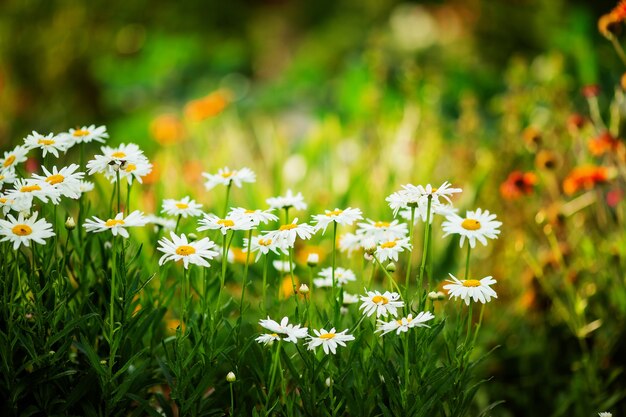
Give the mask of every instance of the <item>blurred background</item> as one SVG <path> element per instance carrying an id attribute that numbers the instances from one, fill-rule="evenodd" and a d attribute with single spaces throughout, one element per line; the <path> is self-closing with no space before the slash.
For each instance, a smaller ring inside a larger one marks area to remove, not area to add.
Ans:
<path id="1" fill-rule="evenodd" d="M 137 142 L 156 166 L 140 192 L 143 210 L 157 212 L 161 199 L 191 194 L 209 206 L 223 197 L 203 192 L 201 171 L 214 172 L 223 165 L 253 167 L 260 181 L 253 189 L 236 190 L 235 200 L 259 207 L 265 198 L 291 187 L 304 193 L 313 213 L 346 205 L 362 208 L 368 218 L 389 218 L 384 197 L 405 183 L 438 183 L 448 180 L 464 189 L 461 210 L 483 207 L 497 213 L 504 224 L 500 240 L 476 252 L 476 273 L 497 277 L 499 299 L 486 310 L 482 344 L 484 352 L 498 346 L 482 364 L 481 374 L 494 379 L 483 385 L 476 396 L 477 410 L 502 399 L 506 401 L 491 412 L 498 416 L 590 416 L 611 408 L 616 416 L 626 415 L 624 369 L 626 350 L 626 239 L 624 235 L 624 157 L 619 120 L 623 120 L 624 98 L 619 86 L 624 67 L 610 44 L 597 30 L 597 19 L 617 5 L 615 1 L 513 0 L 416 1 L 370 0 L 255 0 L 160 2 L 142 0 L 129 2 L 5 0 L 0 3 L 0 151 L 9 150 L 33 130 L 56 133 L 87 124 L 107 125 L 111 144 Z M 600 117 L 618 117 L 609 152 L 597 153 L 586 144 L 600 133 L 602 124 L 589 119 L 589 100 L 580 89 L 597 83 L 600 93 L 593 95 Z M 458 243 L 449 238 L 435 247 L 437 274 L 443 279 L 459 265 Z M 591 163 L 622 174 L 598 178 L 572 171 Z"/>

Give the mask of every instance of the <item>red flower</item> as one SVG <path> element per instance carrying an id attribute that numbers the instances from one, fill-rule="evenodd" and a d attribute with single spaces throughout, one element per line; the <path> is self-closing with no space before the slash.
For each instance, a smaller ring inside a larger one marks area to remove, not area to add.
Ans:
<path id="1" fill-rule="evenodd" d="M 537 178 L 535 174 L 530 172 L 513 171 L 508 177 L 500 186 L 500 194 L 506 199 L 513 200 L 532 193 L 537 182 Z"/>

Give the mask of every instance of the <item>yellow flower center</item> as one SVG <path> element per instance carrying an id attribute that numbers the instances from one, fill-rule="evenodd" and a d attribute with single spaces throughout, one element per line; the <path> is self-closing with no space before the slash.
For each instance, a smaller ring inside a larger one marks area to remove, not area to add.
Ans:
<path id="1" fill-rule="evenodd" d="M 279 337 L 277 333 L 272 333 L 271 336 L 274 337 Z"/>
<path id="2" fill-rule="evenodd" d="M 480 286 L 480 282 L 479 280 L 469 279 L 464 281 L 463 282 L 463 286 L 466 287 L 478 287 Z"/>
<path id="3" fill-rule="evenodd" d="M 475 219 L 467 218 L 468 219 L 464 219 L 461 225 L 464 229 L 472 231 L 480 229 L 481 225 L 479 221 Z"/>
<path id="4" fill-rule="evenodd" d="M 187 209 L 189 207 L 188 204 L 182 203 L 176 203 L 175 206 L 179 209 Z"/>
<path id="5" fill-rule="evenodd" d="M 29 226 L 25 224 L 17 224 L 19 225 L 15 225 L 12 229 L 12 231 L 15 235 L 22 236 L 26 236 L 31 234 L 33 229 Z"/>
<path id="6" fill-rule="evenodd" d="M 128 172 L 132 172 L 136 170 L 137 168 L 135 164 L 129 163 L 126 168 L 125 171 Z"/>
<path id="7" fill-rule="evenodd" d="M 337 335 L 334 333 L 324 333 L 326 334 L 322 334 L 318 337 L 321 339 L 330 340 L 328 339 L 332 339 Z"/>
<path id="8" fill-rule="evenodd" d="M 337 216 L 343 213 L 343 210 L 337 209 L 336 210 L 330 211 L 326 213 L 326 216 L 330 217 L 335 216 Z"/>
<path id="9" fill-rule="evenodd" d="M 0 175 L 0 181 L 1 181 L 5 179 L 5 175 Z"/>
<path id="10" fill-rule="evenodd" d="M 224 172 L 220 174 L 223 178 L 228 178 L 232 176 L 236 171 L 226 171 L 228 172 Z"/>
<path id="11" fill-rule="evenodd" d="M 267 246 L 271 245 L 272 241 L 271 239 L 267 239 L 261 238 L 258 240 L 258 244 L 262 246 Z"/>
<path id="12" fill-rule="evenodd" d="M 399 325 L 403 325 L 404 323 L 403 324 L 403 319 L 398 319 L 400 320 L 396 320 L 396 321 L 398 324 Z M 407 323 L 411 323 L 413 319 L 409 317 L 406 317 Z"/>
<path id="13" fill-rule="evenodd" d="M 56 142 L 52 139 L 39 139 L 37 143 L 41 145 L 54 145 L 55 143 Z"/>
<path id="14" fill-rule="evenodd" d="M 380 244 L 381 248 L 386 249 L 392 248 L 396 246 L 396 242 L 394 241 L 390 241 Z"/>
<path id="15" fill-rule="evenodd" d="M 105 222 L 105 226 L 108 227 L 113 227 L 117 225 L 124 225 L 124 220 L 114 219 L 109 219 Z"/>
<path id="16" fill-rule="evenodd" d="M 0 198 L 0 203 L 4 204 L 5 203 L 9 200 L 6 198 Z"/>
<path id="17" fill-rule="evenodd" d="M 186 256 L 191 255 L 196 253 L 196 249 L 194 247 L 187 245 L 180 245 L 176 250 L 176 254 L 182 256 Z"/>
<path id="18" fill-rule="evenodd" d="M 11 155 L 6 158 L 4 163 L 3 164 L 3 165 L 5 168 L 11 166 L 15 160 L 16 158 L 16 156 L 15 155 Z"/>
<path id="19" fill-rule="evenodd" d="M 88 130 L 78 129 L 74 131 L 73 134 L 74 137 L 83 137 L 89 135 L 90 133 Z"/>
<path id="20" fill-rule="evenodd" d="M 59 174 L 55 174 L 48 177 L 47 177 L 45 181 L 52 185 L 58 184 L 63 182 L 65 177 L 63 175 Z"/>
<path id="21" fill-rule="evenodd" d="M 111 157 L 116 158 L 125 158 L 126 156 L 125 152 L 117 151 L 111 154 Z"/>
<path id="22" fill-rule="evenodd" d="M 431 193 L 432 194 L 436 193 L 438 189 L 439 188 L 433 187 Z"/>
<path id="23" fill-rule="evenodd" d="M 375 223 L 374 222 L 374 227 L 379 228 L 385 228 L 390 226 L 390 224 L 389 222 L 385 222 L 379 221 Z"/>
<path id="24" fill-rule="evenodd" d="M 217 224 L 222 226 L 225 227 L 233 227 L 235 224 L 233 220 L 227 219 L 221 219 L 217 221 Z"/>
<path id="25" fill-rule="evenodd" d="M 248 214 L 252 214 L 256 212 L 255 210 L 245 210 L 245 212 L 243 213 Z"/>
<path id="26" fill-rule="evenodd" d="M 23 186 L 20 190 L 20 192 L 24 192 L 24 193 L 28 192 L 37 191 L 41 190 L 41 187 L 39 185 L 35 184 L 33 185 L 27 186 Z"/>
<path id="27" fill-rule="evenodd" d="M 288 224 L 280 226 L 279 231 L 291 230 L 297 227 L 297 224 L 295 224 L 291 223 L 293 224 Z"/>
<path id="28" fill-rule="evenodd" d="M 377 295 L 373 297 L 372 298 L 372 302 L 376 304 L 380 304 L 384 305 L 388 304 L 389 300 L 385 297 L 381 295 Z"/>

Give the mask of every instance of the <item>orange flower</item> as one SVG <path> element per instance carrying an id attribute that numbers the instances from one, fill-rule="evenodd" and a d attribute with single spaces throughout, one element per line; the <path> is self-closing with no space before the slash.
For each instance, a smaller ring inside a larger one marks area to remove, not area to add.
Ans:
<path id="1" fill-rule="evenodd" d="M 216 115 L 222 112 L 227 106 L 229 102 L 229 95 L 227 91 L 222 90 L 218 90 L 202 98 L 190 101 L 185 107 L 185 116 L 192 121 L 201 121 L 205 119 Z"/>
<path id="2" fill-rule="evenodd" d="M 600 91 L 600 87 L 596 84 L 591 84 L 589 85 L 583 86 L 582 90 L 581 90 L 584 97 L 589 98 L 596 97 L 599 95 Z"/>
<path id="3" fill-rule="evenodd" d="M 529 126 L 523 131 L 522 136 L 527 146 L 532 150 L 536 149 L 537 147 L 541 145 L 542 140 L 541 133 L 538 129 L 532 126 Z"/>
<path id="4" fill-rule="evenodd" d="M 175 114 L 163 114 L 156 117 L 150 124 L 150 131 L 154 139 L 161 145 L 167 145 L 179 142 L 183 139 L 185 134 L 184 127 L 180 119 Z"/>
<path id="5" fill-rule="evenodd" d="M 580 166 L 582 167 L 577 167 L 572 170 L 565 179 L 563 183 L 563 189 L 566 194 L 571 195 L 582 189 L 592 189 L 597 184 L 606 183 L 609 179 L 609 173 L 607 167 L 595 166 Z"/>
<path id="6" fill-rule="evenodd" d="M 602 156 L 603 154 L 617 150 L 621 144 L 620 140 L 614 137 L 608 132 L 603 132 L 598 136 L 590 140 L 588 144 L 588 148 L 591 154 L 595 156 Z"/>
<path id="7" fill-rule="evenodd" d="M 586 121 L 584 117 L 581 114 L 575 113 L 571 115 L 570 115 L 567 120 L 567 125 L 570 131 L 575 133 L 583 127 Z"/>
<path id="8" fill-rule="evenodd" d="M 621 0 L 613 9 L 610 13 L 614 18 L 617 21 L 621 21 L 619 22 L 626 20 L 626 0 Z"/>
<path id="9" fill-rule="evenodd" d="M 280 292 L 283 298 L 288 298 L 294 295 L 294 289 L 292 283 L 291 277 L 290 275 L 286 275 L 284 279 L 282 280 L 281 285 L 281 290 Z M 295 285 L 296 291 L 300 284 L 298 277 L 294 275 L 293 280 Z"/>
<path id="10" fill-rule="evenodd" d="M 608 13 L 600 17 L 597 24 L 598 30 L 603 36 L 609 40 L 615 39 L 613 38 L 621 32 L 621 21 L 612 13 Z"/>
<path id="11" fill-rule="evenodd" d="M 513 200 L 517 199 L 526 194 L 527 195 L 532 193 L 537 182 L 537 178 L 535 174 L 530 172 L 513 171 L 508 177 L 500 186 L 500 194 L 506 199 Z"/>

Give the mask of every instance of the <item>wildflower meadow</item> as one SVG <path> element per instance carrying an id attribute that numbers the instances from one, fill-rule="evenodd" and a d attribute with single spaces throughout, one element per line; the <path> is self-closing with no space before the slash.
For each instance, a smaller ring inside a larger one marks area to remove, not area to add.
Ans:
<path id="1" fill-rule="evenodd" d="M 46 112 L 18 81 L 19 67 L 9 44 L 0 47 L 15 67 L 0 65 L 0 103 L 15 102 L 12 116 L 0 119 L 0 416 L 446 416 L 626 416 L 625 342 L 626 338 L 626 148 L 623 138 L 626 115 L 626 58 L 623 37 L 626 1 L 612 2 L 598 10 L 545 1 L 533 16 L 539 20 L 560 10 L 574 23 L 544 36 L 560 41 L 537 51 L 487 58 L 477 67 L 474 53 L 481 26 L 474 23 L 490 10 L 506 25 L 506 2 L 382 3 L 353 13 L 353 8 L 319 11 L 317 23 L 299 31 L 285 23 L 300 14 L 269 3 L 238 15 L 248 24 L 249 35 L 223 39 L 194 21 L 200 18 L 170 8 L 171 16 L 122 8 L 132 23 L 115 28 L 104 16 L 81 38 L 64 30 L 16 35 L 19 46 L 50 42 L 61 56 L 64 46 L 86 44 L 107 50 L 107 35 L 118 52 L 111 55 L 78 47 L 75 61 L 91 62 L 74 73 L 42 54 L 42 74 L 73 74 L 77 86 L 93 75 L 104 106 L 96 112 L 79 104 L 79 96 L 59 96 Z M 54 20 L 78 28 L 107 8 L 69 3 L 50 6 Z M 182 36 L 169 26 L 181 12 L 199 32 Z M 246 48 L 233 39 L 248 39 L 254 47 L 248 76 L 241 51 Z M 11 0 L 3 8 L 15 16 L 31 14 L 28 7 Z M 216 43 L 205 62 L 201 45 L 210 38 Z M 11 18 L 1 17 L 0 29 L 11 28 Z M 502 68 L 495 78 L 488 64 Z M 207 68 L 223 75 L 206 78 Z M 216 16 L 233 17 L 216 7 Z"/>

